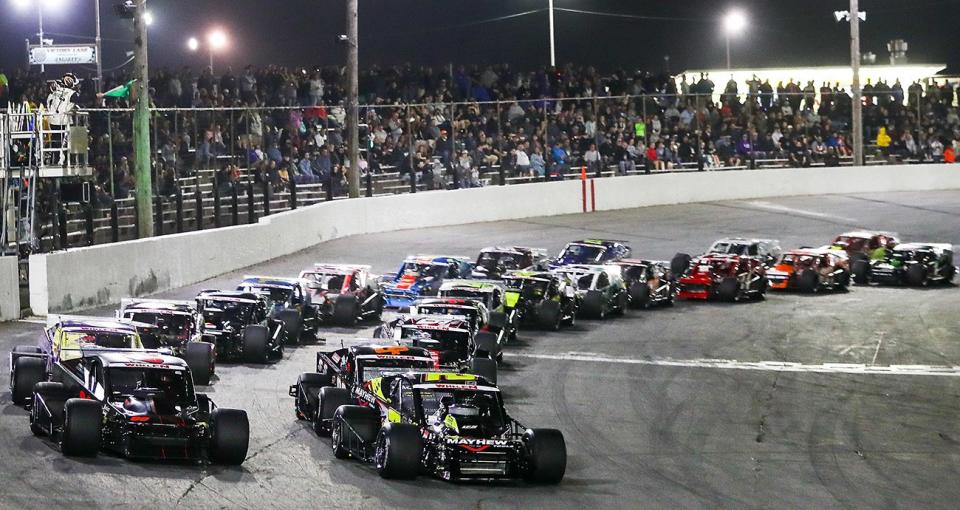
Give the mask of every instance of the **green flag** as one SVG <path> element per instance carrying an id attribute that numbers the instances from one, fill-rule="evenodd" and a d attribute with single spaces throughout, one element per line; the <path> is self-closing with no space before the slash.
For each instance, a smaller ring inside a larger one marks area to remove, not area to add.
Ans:
<path id="1" fill-rule="evenodd" d="M 638 137 L 645 137 L 646 133 L 646 126 L 645 122 L 636 122 L 634 126 L 635 130 L 635 135 Z"/>
<path id="2" fill-rule="evenodd" d="M 126 83 L 110 90 L 104 93 L 104 97 L 125 98 L 130 97 L 131 88 L 137 80 L 131 80 Z"/>

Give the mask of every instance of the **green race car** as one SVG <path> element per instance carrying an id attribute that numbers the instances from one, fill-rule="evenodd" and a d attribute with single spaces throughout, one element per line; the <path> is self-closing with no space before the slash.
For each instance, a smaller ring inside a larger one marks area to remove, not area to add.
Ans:
<path id="1" fill-rule="evenodd" d="M 519 323 L 530 324 L 546 329 L 557 330 L 563 325 L 573 326 L 580 306 L 580 298 L 573 283 L 567 276 L 545 271 L 515 271 L 504 274 L 503 279 L 506 286 L 505 299 L 505 308 L 516 310 Z"/>

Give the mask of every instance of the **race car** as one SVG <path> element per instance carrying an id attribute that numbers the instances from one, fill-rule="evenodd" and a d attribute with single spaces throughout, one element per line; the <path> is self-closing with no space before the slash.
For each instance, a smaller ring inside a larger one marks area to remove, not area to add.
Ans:
<path id="1" fill-rule="evenodd" d="M 475 299 L 443 297 L 421 298 L 411 305 L 408 316 L 435 316 L 460 317 L 467 321 L 472 332 L 475 342 L 483 343 L 489 341 L 497 344 L 501 350 L 507 340 L 506 331 L 503 327 L 502 314 L 491 314 L 483 302 Z M 497 357 L 498 363 L 503 357 L 499 353 Z M 494 323 L 493 320 L 499 321 Z"/>
<path id="2" fill-rule="evenodd" d="M 817 249 L 800 249 L 787 251 L 781 255 L 774 267 L 767 269 L 766 274 L 770 288 L 779 290 L 796 289 L 805 292 L 817 292 L 822 289 L 828 289 L 842 291 L 846 290 L 851 280 L 851 275 L 848 257 L 844 251 L 825 248 Z"/>
<path id="3" fill-rule="evenodd" d="M 515 246 L 505 247 L 499 246 L 497 247 L 488 247 L 481 250 L 473 269 L 472 278 L 481 279 L 499 279 L 508 271 L 545 269 L 548 256 L 546 249 Z"/>
<path id="4" fill-rule="evenodd" d="M 865 281 L 864 276 L 871 260 L 877 260 L 886 257 L 886 249 L 891 249 L 901 242 L 895 233 L 876 231 L 853 231 L 839 234 L 828 247 L 832 249 L 847 252 L 852 276 L 855 282 Z"/>
<path id="5" fill-rule="evenodd" d="M 726 238 L 715 241 L 705 253 L 706 255 L 717 254 L 726 254 L 744 256 L 759 257 L 766 266 L 770 267 L 776 262 L 782 252 L 779 241 L 771 239 L 739 238 Z"/>
<path id="6" fill-rule="evenodd" d="M 728 301 L 737 301 L 750 297 L 762 298 L 766 292 L 768 284 L 762 259 L 755 257 L 716 254 L 703 256 L 693 259 L 688 269 L 678 280 L 679 291 L 677 296 L 681 299 L 694 299 L 701 300 L 716 299 Z"/>
<path id="7" fill-rule="evenodd" d="M 505 302 L 508 307 L 517 309 L 520 324 L 532 324 L 539 327 L 556 331 L 560 329 L 561 325 L 574 326 L 579 309 L 581 299 L 576 290 L 576 286 L 568 276 L 549 272 L 516 271 L 505 274 L 503 280 L 507 288 L 505 294 Z"/>
<path id="8" fill-rule="evenodd" d="M 206 395 L 195 393 L 189 368 L 183 360 L 155 352 L 81 348 L 75 357 L 58 360 L 54 382 L 40 382 L 32 388 L 30 411 L 30 429 L 36 436 L 47 436 L 60 445 L 63 455 L 92 458 L 102 449 L 121 456 L 135 459 L 209 461 L 217 464 L 238 465 L 244 461 L 248 450 L 249 424 L 245 411 L 216 407 Z"/>
<path id="9" fill-rule="evenodd" d="M 637 259 L 624 259 L 613 263 L 621 267 L 621 273 L 630 297 L 630 306 L 634 308 L 647 308 L 658 305 L 672 305 L 676 294 L 676 283 L 668 262 Z"/>
<path id="10" fill-rule="evenodd" d="M 467 257 L 455 256 L 436 256 L 422 255 L 407 257 L 395 275 L 385 277 L 381 279 L 381 285 L 386 301 L 386 306 L 393 308 L 406 308 L 414 301 L 420 297 L 435 296 L 444 280 L 469 277 L 473 271 L 473 264 Z"/>
<path id="11" fill-rule="evenodd" d="M 55 367 L 63 361 L 76 360 L 82 356 L 82 349 L 112 349 L 145 350 L 136 323 L 105 318 L 93 318 L 50 315 L 37 346 L 22 345 L 14 347 L 10 355 L 10 381 L 11 397 L 14 404 L 21 405 L 30 405 L 34 384 L 49 380 L 54 374 Z"/>
<path id="12" fill-rule="evenodd" d="M 924 286 L 935 283 L 951 284 L 957 271 L 953 258 L 953 248 L 952 244 L 934 243 L 903 243 L 885 251 L 883 258 L 871 261 L 867 266 L 857 273 L 857 284 L 870 283 L 920 286 Z M 866 263 L 860 259 L 859 264 Z"/>
<path id="13" fill-rule="evenodd" d="M 576 291 L 580 298 L 579 312 L 581 316 L 599 319 L 603 319 L 609 314 L 623 314 L 629 305 L 629 295 L 621 273 L 621 266 L 613 264 L 606 265 L 570 265 L 562 266 L 553 272 L 569 277 L 576 285 Z"/>
<path id="14" fill-rule="evenodd" d="M 603 264 L 613 262 L 630 256 L 632 250 L 624 241 L 593 239 L 570 242 L 550 264 L 550 270 L 561 266 L 575 264 Z"/>
<path id="15" fill-rule="evenodd" d="M 499 346 L 491 335 L 474 335 L 474 331 L 466 318 L 461 316 L 441 316 L 437 315 L 415 316 L 406 315 L 384 323 L 375 330 L 374 337 L 379 339 L 392 340 L 399 344 L 427 348 L 438 361 L 438 366 L 444 370 L 465 371 L 482 376 L 492 383 L 497 383 L 497 360 L 500 356 Z"/>
<path id="16" fill-rule="evenodd" d="M 311 303 L 310 296 L 305 290 L 303 280 L 296 278 L 288 278 L 245 275 L 236 290 L 249 293 L 262 295 L 267 303 L 268 312 L 271 318 L 281 323 L 285 343 L 296 344 L 306 341 L 317 341 L 320 323 L 316 307 Z"/>
<path id="17" fill-rule="evenodd" d="M 310 422 L 318 435 L 328 435 L 334 412 L 342 405 L 376 405 L 376 396 L 383 397 L 380 386 L 374 387 L 369 384 L 371 380 L 412 370 L 423 371 L 437 369 L 437 360 L 427 349 L 408 346 L 377 344 L 375 340 L 356 339 L 350 346 L 328 352 L 319 351 L 316 358 L 316 371 L 300 374 L 296 384 L 290 386 L 289 393 L 295 400 L 296 418 Z"/>
<path id="18" fill-rule="evenodd" d="M 508 415 L 504 407 L 500 390 L 480 376 L 458 373 L 411 372 L 374 378 L 369 384 L 381 389 L 373 406 L 343 405 L 336 410 L 332 423 L 331 444 L 334 456 L 340 459 L 354 458 L 362 462 L 373 464 L 382 478 L 410 479 L 424 472 L 449 481 L 469 481 L 523 479 L 533 483 L 556 484 L 562 480 L 566 470 L 566 447 L 562 432 L 554 429 L 529 429 Z"/>
<path id="19" fill-rule="evenodd" d="M 305 281 L 307 290 L 322 322 L 352 327 L 362 320 L 380 320 L 385 304 L 385 298 L 381 290 L 378 278 L 370 273 L 370 266 L 347 264 L 328 264 L 318 263 L 311 268 L 301 271 L 300 278 Z"/>
<path id="20" fill-rule="evenodd" d="M 263 295 L 239 291 L 228 291 L 208 290 L 202 292 L 196 297 L 198 330 L 203 340 L 212 343 L 216 346 L 216 352 L 218 360 L 239 360 L 252 363 L 266 363 L 272 358 L 278 358 L 282 356 L 285 338 L 282 330 L 283 322 L 275 319 L 269 315 L 267 302 Z"/>
<path id="21" fill-rule="evenodd" d="M 514 307 L 508 307 L 505 300 L 506 288 L 502 281 L 484 280 L 447 280 L 440 286 L 439 293 L 440 297 L 469 299 L 481 301 L 489 311 L 489 319 L 486 326 L 498 336 L 498 342 L 502 344 L 515 339 L 519 328 L 519 313 Z"/>
<path id="22" fill-rule="evenodd" d="M 122 299 L 120 308 L 116 313 L 117 318 L 141 324 L 137 328 L 144 346 L 149 349 L 166 349 L 173 355 L 184 359 L 191 370 L 195 385 L 208 385 L 215 370 L 215 346 L 211 343 L 203 341 L 197 330 L 195 302 L 151 299 Z"/>

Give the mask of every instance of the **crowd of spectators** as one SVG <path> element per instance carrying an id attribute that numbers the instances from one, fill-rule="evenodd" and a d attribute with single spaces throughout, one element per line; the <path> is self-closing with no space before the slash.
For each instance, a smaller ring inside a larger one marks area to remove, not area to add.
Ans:
<path id="1" fill-rule="evenodd" d="M 592 172 L 607 168 L 622 173 L 678 168 L 749 167 L 769 160 L 790 166 L 837 165 L 850 155 L 851 94 L 839 84 L 782 83 L 754 80 L 744 85 L 731 81 L 719 89 L 709 76 L 669 76 L 619 70 L 605 74 L 588 66 L 518 70 L 509 65 L 428 67 L 407 65 L 364 69 L 360 74 L 361 173 L 398 172 L 403 183 L 415 179 L 429 188 L 481 186 L 490 172 L 502 172 L 508 177 L 559 178 L 585 165 Z M 154 107 L 153 158 L 159 192 L 171 193 L 177 178 L 201 169 L 215 168 L 222 187 L 239 183 L 241 169 L 248 168 L 255 178 L 279 188 L 289 183 L 320 184 L 341 192 L 349 162 L 345 152 L 343 69 L 338 67 L 298 68 L 248 66 L 237 73 L 228 67 L 218 76 L 189 69 L 161 70 L 150 79 Z M 953 162 L 960 147 L 960 119 L 957 114 L 955 85 L 943 80 L 911 83 L 905 92 L 900 83 L 867 83 L 864 88 L 864 140 L 878 158 Z M 111 114 L 97 113 L 91 117 L 93 159 L 101 186 L 115 186 L 115 196 L 125 196 L 133 186 L 130 114 L 118 111 Z M 44 76 L 19 69 L 6 77 L 0 102 L 36 102 L 45 96 Z M 99 106 L 92 81 L 87 80 L 77 102 L 84 107 Z M 127 77 L 118 75 L 107 78 L 104 89 L 126 82 Z M 107 99 L 106 107 L 127 107 L 128 99 Z"/>

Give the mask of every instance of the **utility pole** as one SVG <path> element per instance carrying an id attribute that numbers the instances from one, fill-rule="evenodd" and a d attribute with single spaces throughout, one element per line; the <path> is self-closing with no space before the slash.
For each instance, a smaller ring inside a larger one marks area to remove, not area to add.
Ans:
<path id="1" fill-rule="evenodd" d="M 862 109 L 860 79 L 859 75 L 860 67 L 859 20 L 858 0 L 850 0 L 849 17 L 850 26 L 851 64 L 853 73 L 852 90 L 852 129 L 851 134 L 853 146 L 853 166 L 860 166 L 864 164 L 863 141 L 864 132 L 863 132 Z"/>
<path id="2" fill-rule="evenodd" d="M 356 198 L 360 196 L 359 158 L 358 97 L 358 0 L 347 0 L 347 37 L 348 55 L 347 62 L 348 86 L 347 107 L 348 153 L 350 165 L 348 171 L 349 198 Z"/>
<path id="3" fill-rule="evenodd" d="M 100 6 L 100 0 L 94 0 L 95 7 L 96 29 L 95 40 L 97 60 L 97 92 L 98 94 L 103 92 L 103 85 L 102 48 L 101 29 Z"/>
<path id="4" fill-rule="evenodd" d="M 134 114 L 135 175 L 138 238 L 145 238 L 154 236 L 154 222 L 152 196 L 151 159 L 149 76 L 147 28 L 144 18 L 146 11 L 146 0 L 136 0 L 136 8 L 134 19 L 136 37 L 135 42 L 135 66 L 138 83 L 136 108 Z"/>
<path id="5" fill-rule="evenodd" d="M 44 45 L 43 17 L 43 4 L 42 0 L 37 2 L 38 14 L 38 26 L 39 46 L 42 48 Z M 40 68 L 41 73 L 45 73 L 45 65 L 41 63 Z"/>
<path id="6" fill-rule="evenodd" d="M 554 7 L 554 0 L 548 0 L 549 34 L 550 60 L 551 68 L 556 66 L 555 37 Z"/>

